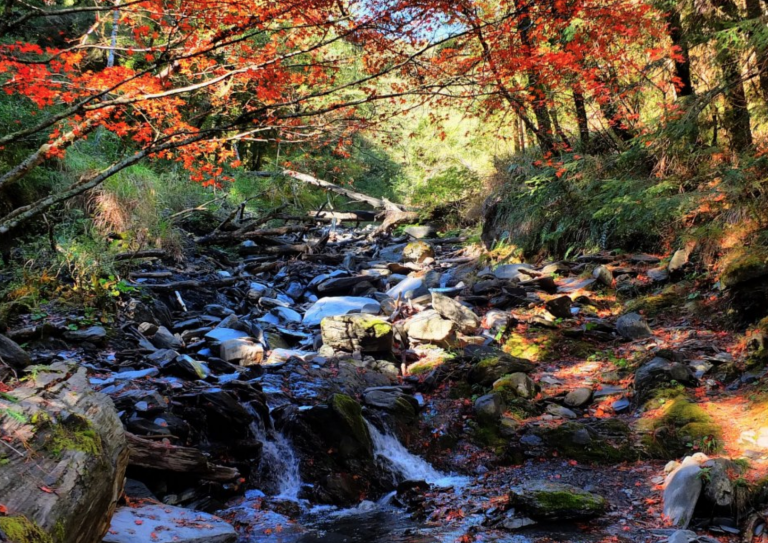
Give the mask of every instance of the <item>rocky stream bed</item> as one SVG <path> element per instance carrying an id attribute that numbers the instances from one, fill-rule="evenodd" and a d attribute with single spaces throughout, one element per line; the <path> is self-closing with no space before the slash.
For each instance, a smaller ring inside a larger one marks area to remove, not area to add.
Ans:
<path id="1" fill-rule="evenodd" d="M 416 227 L 398 239 L 373 228 L 344 228 L 334 225 L 317 228 L 288 226 L 245 239 L 234 253 L 199 247 L 180 264 L 148 257 L 131 274 L 136 290 L 127 294 L 115 325 L 71 325 L 70 315 L 51 316 L 44 325 L 22 316 L 0 341 L 6 378 L 27 375 L 20 385 L 1 389 L 2 441 L 0 475 L 0 529 L 7 540 L 20 543 L 92 541 L 105 532 L 104 542 L 400 542 L 671 541 L 760 540 L 764 525 L 758 505 L 768 452 L 768 420 L 759 404 L 750 403 L 744 389 L 759 391 L 763 372 L 742 370 L 747 353 L 736 346 L 732 335 L 712 327 L 705 305 L 687 295 L 693 286 L 684 280 L 690 250 L 678 251 L 669 262 L 650 255 L 597 254 L 555 263 L 490 265 L 483 251 Z"/>

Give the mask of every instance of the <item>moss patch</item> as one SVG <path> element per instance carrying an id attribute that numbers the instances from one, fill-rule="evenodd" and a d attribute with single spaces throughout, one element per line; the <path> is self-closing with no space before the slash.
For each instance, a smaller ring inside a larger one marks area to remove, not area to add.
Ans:
<path id="1" fill-rule="evenodd" d="M 685 282 L 666 286 L 661 292 L 648 295 L 637 298 L 628 302 L 625 307 L 627 312 L 635 312 L 642 313 L 647 317 L 654 317 L 660 314 L 664 311 L 670 308 L 684 305 L 687 301 L 686 296 L 691 286 Z"/>
<path id="2" fill-rule="evenodd" d="M 48 430 L 45 444 L 45 448 L 57 456 L 68 450 L 73 451 L 80 451 L 95 456 L 101 455 L 103 448 L 101 439 L 88 420 L 78 415 L 70 415 L 66 420 L 55 422 L 47 418 L 38 419 L 37 424 Z"/>
<path id="3" fill-rule="evenodd" d="M 749 281 L 755 279 L 768 275 L 768 251 L 762 248 L 749 247 L 751 248 L 740 248 L 730 254 L 724 259 L 726 263 L 723 268 L 720 278 L 721 289 L 730 288 Z"/>
<path id="4" fill-rule="evenodd" d="M 331 406 L 335 413 L 340 416 L 357 442 L 364 445 L 369 449 L 371 446 L 371 440 L 362 414 L 362 410 L 360 406 L 355 400 L 348 396 L 343 394 L 336 394 L 332 397 Z"/>
<path id="5" fill-rule="evenodd" d="M 28 519 L 24 516 L 10 516 L 6 517 L 0 517 L 0 528 L 8 537 L 14 543 L 54 543 L 54 539 L 36 524 Z"/>
<path id="6" fill-rule="evenodd" d="M 585 493 L 579 493 L 563 491 L 544 491 L 534 493 L 535 499 L 543 508 L 550 510 L 554 513 L 563 509 L 578 509 L 588 511 L 600 512 L 604 508 L 605 504 L 604 500 L 598 496 Z"/>
<path id="7" fill-rule="evenodd" d="M 645 435 L 641 438 L 641 443 L 647 454 L 653 458 L 674 459 L 684 455 L 694 450 L 698 450 L 708 453 L 718 452 L 722 447 L 722 433 L 721 429 L 702 408 L 683 396 L 679 396 L 673 400 L 663 405 L 659 410 L 649 412 L 638 422 L 638 430 Z"/>

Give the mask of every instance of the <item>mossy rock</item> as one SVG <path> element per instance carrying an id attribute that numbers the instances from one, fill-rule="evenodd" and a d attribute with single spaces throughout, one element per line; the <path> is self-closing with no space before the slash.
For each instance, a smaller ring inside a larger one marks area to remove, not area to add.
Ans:
<path id="1" fill-rule="evenodd" d="M 666 287 L 660 292 L 639 297 L 626 303 L 625 310 L 628 313 L 636 312 L 641 313 L 646 317 L 651 318 L 656 317 L 666 310 L 675 307 L 684 305 L 687 301 L 687 295 L 691 287 L 690 283 L 677 283 Z"/>
<path id="2" fill-rule="evenodd" d="M 535 455 L 556 452 L 559 456 L 586 462 L 612 462 L 616 463 L 636 459 L 638 455 L 631 443 L 631 430 L 627 424 L 618 419 L 598 419 L 587 423 L 577 422 L 567 422 L 555 427 L 541 427 L 533 429 L 529 434 L 542 442 L 543 447 L 535 448 L 530 452 Z"/>
<path id="3" fill-rule="evenodd" d="M 576 520 L 592 518 L 602 514 L 606 511 L 607 503 L 603 497 L 586 491 L 575 486 L 547 481 L 541 480 L 528 482 L 522 485 L 514 487 L 509 491 L 510 504 L 519 509 L 527 515 L 534 519 L 555 521 Z"/>
<path id="4" fill-rule="evenodd" d="M 9 539 L 13 543 L 55 543 L 54 538 L 40 527 L 25 516 L 7 516 L 5 517 L 0 517 L 0 529 Z"/>
<path id="5" fill-rule="evenodd" d="M 550 360 L 554 355 L 554 350 L 555 344 L 561 345 L 563 341 L 562 336 L 550 331 L 540 331 L 533 339 L 523 335 L 515 333 L 511 334 L 505 343 L 503 348 L 504 352 L 514 357 L 539 362 Z"/>
<path id="6" fill-rule="evenodd" d="M 720 283 L 721 289 L 732 288 L 756 279 L 768 276 L 768 250 L 763 248 L 751 247 L 749 248 L 741 248 L 726 256 L 724 260 L 725 262 L 720 277 Z"/>
<path id="7" fill-rule="evenodd" d="M 768 362 L 768 316 L 759 321 L 750 331 L 748 345 L 748 356 L 746 362 L 748 368 L 752 369 L 765 366 Z"/>
<path id="8" fill-rule="evenodd" d="M 538 385 L 529 377 L 524 373 L 519 372 L 512 374 L 506 375 L 497 380 L 493 384 L 493 391 L 502 394 L 504 399 L 521 398 L 528 399 L 534 397 L 537 393 L 539 389 Z"/>
<path id="9" fill-rule="evenodd" d="M 334 394 L 331 400 L 330 404 L 333 411 L 344 425 L 344 433 L 347 435 L 341 441 L 340 445 L 342 452 L 345 456 L 354 456 L 358 454 L 361 448 L 369 455 L 372 450 L 372 445 L 371 438 L 362 414 L 362 408 L 355 400 L 348 396 L 343 394 Z"/>
<path id="10" fill-rule="evenodd" d="M 468 377 L 469 382 L 475 384 L 479 384 L 486 387 L 491 387 L 496 380 L 506 375 L 520 372 L 523 373 L 529 373 L 533 370 L 534 366 L 530 361 L 522 358 L 517 358 L 501 351 L 495 349 L 481 348 L 471 350 L 465 350 L 469 355 L 470 360 L 473 364 L 469 372 Z"/>
<path id="11" fill-rule="evenodd" d="M 643 434 L 641 443 L 647 455 L 653 458 L 668 459 L 674 459 L 696 450 L 702 450 L 707 453 L 718 452 L 722 447 L 722 430 L 702 408 L 683 396 L 679 396 L 661 407 L 661 413 L 647 413 L 637 424 L 638 431 Z"/>

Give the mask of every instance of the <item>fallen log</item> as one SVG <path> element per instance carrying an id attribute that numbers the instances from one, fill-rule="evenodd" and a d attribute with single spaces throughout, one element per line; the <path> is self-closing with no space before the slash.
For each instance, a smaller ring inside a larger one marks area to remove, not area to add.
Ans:
<path id="1" fill-rule="evenodd" d="M 160 291 L 170 291 L 186 289 L 214 288 L 230 286 L 251 279 L 250 277 L 239 277 L 233 277 L 214 280 L 184 280 L 170 283 L 158 284 L 142 284 L 134 283 L 132 286 L 139 288 L 145 288 Z"/>
<path id="2" fill-rule="evenodd" d="M 270 236 L 276 236 L 302 232 L 306 230 L 306 227 L 301 225 L 290 225 L 287 226 L 248 231 L 238 231 L 226 233 L 221 233 L 211 234 L 197 238 L 196 243 L 204 245 L 221 244 L 229 244 L 236 243 L 248 240 L 255 240 L 269 237 Z"/>
<path id="3" fill-rule="evenodd" d="M 205 455 L 199 450 L 195 448 L 171 445 L 167 443 L 153 441 L 125 432 L 129 451 L 129 465 L 146 468 L 156 469 L 182 473 L 192 473 L 198 475 L 202 478 L 213 481 L 226 482 L 231 481 L 239 477 L 239 473 L 237 469 L 210 463 Z"/>
<path id="4" fill-rule="evenodd" d="M 381 199 L 369 196 L 334 184 L 317 178 L 310 175 L 290 170 L 284 170 L 280 172 L 253 171 L 248 173 L 261 177 L 273 177 L 281 175 L 295 179 L 304 183 L 322 188 L 342 195 L 354 200 L 366 203 L 377 209 L 392 210 L 402 211 L 403 207 L 396 204 L 386 199 Z"/>
<path id="5" fill-rule="evenodd" d="M 379 236 L 388 234 L 398 225 L 417 221 L 419 218 L 419 213 L 410 211 L 390 210 L 384 215 L 382 224 L 368 236 L 368 240 L 372 240 Z"/>
<path id="6" fill-rule="evenodd" d="M 114 259 L 117 261 L 121 261 L 138 259 L 149 258 L 163 258 L 167 256 L 167 251 L 160 249 L 151 249 L 147 250 L 139 251 L 122 253 L 115 255 Z"/>

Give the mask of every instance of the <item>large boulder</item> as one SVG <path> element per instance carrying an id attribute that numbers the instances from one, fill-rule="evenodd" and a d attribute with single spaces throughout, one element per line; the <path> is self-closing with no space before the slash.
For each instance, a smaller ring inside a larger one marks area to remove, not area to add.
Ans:
<path id="1" fill-rule="evenodd" d="M 358 351 L 367 353 L 386 352 L 391 351 L 393 342 L 393 332 L 392 325 L 382 318 L 360 314 L 347 315 L 324 318 L 321 323 L 322 342 L 334 349 L 352 352 Z"/>
<path id="2" fill-rule="evenodd" d="M 695 385 L 697 381 L 690 367 L 682 363 L 671 361 L 661 357 L 656 357 L 643 365 L 636 371 L 635 376 L 634 385 L 636 397 L 641 401 L 649 397 L 652 392 L 659 387 L 669 385 L 673 381 L 685 385 Z"/>
<path id="3" fill-rule="evenodd" d="M 233 543 L 237 538 L 237 534 L 231 525 L 217 517 L 201 512 L 163 504 L 146 503 L 136 507 L 120 507 L 112 518 L 110 530 L 102 542 L 107 543 L 137 543 L 141 542 L 162 543 Z"/>
<path id="4" fill-rule="evenodd" d="M 430 244 L 424 241 L 414 241 L 406 245 L 403 250 L 403 260 L 406 262 L 420 264 L 429 258 L 434 258 L 435 254 L 434 249 Z"/>
<path id="5" fill-rule="evenodd" d="M 464 333 L 471 333 L 475 331 L 480 324 L 480 318 L 471 310 L 455 300 L 449 297 L 433 291 L 432 296 L 432 306 L 441 316 L 456 323 L 460 331 Z"/>
<path id="6" fill-rule="evenodd" d="M 122 425 L 110 398 L 90 389 L 85 368 L 59 363 L 36 373 L 35 377 L 0 398 L 0 428 L 3 435 L 10 438 L 0 474 L 0 501 L 8 512 L 0 518 L 0 529 L 15 542 L 55 540 L 62 543 L 93 543 L 101 540 L 107 532 L 111 518 L 122 490 L 128 458 L 128 450 Z"/>
<path id="7" fill-rule="evenodd" d="M 681 465 L 669 474 L 664 482 L 663 505 L 663 512 L 665 516 L 672 524 L 681 528 L 686 528 L 691 520 L 703 487 L 701 464 L 709 459 L 704 455 L 699 453 L 684 459 Z"/>
<path id="8" fill-rule="evenodd" d="M 487 387 L 492 386 L 494 382 L 506 375 L 520 372 L 525 373 L 529 373 L 533 370 L 534 366 L 530 361 L 522 358 L 517 358 L 496 349 L 484 347 L 476 347 L 472 348 L 468 347 L 464 352 L 464 356 L 472 363 L 468 376 L 469 383 L 478 384 Z"/>
<path id="9" fill-rule="evenodd" d="M 629 313 L 622 316 L 617 320 L 616 325 L 617 332 L 624 338 L 632 340 L 645 338 L 653 335 L 652 331 L 643 317 L 636 313 Z"/>
<path id="10" fill-rule="evenodd" d="M 405 330 L 409 338 L 420 342 L 441 344 L 442 343 L 450 342 L 454 334 L 456 325 L 452 320 L 443 319 L 437 311 L 433 310 L 427 310 L 413 316 L 406 321 L 404 325 Z"/>
<path id="11" fill-rule="evenodd" d="M 534 480 L 511 488 L 509 492 L 510 504 L 519 509 L 533 519 L 540 520 L 558 521 L 587 519 L 601 515 L 606 511 L 607 503 L 603 497 L 571 485 L 543 480 Z"/>
<path id="12" fill-rule="evenodd" d="M 17 344 L 13 341 L 0 333 L 0 359 L 7 365 L 14 369 L 19 370 L 23 369 L 28 366 L 31 362 L 29 355 Z"/>

